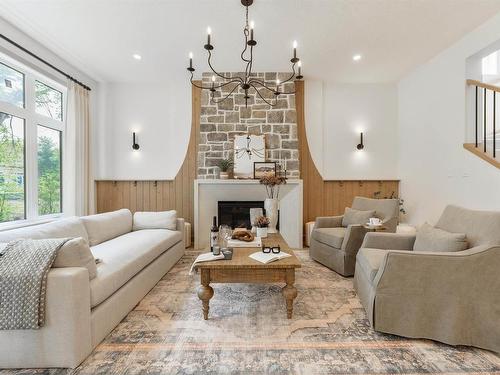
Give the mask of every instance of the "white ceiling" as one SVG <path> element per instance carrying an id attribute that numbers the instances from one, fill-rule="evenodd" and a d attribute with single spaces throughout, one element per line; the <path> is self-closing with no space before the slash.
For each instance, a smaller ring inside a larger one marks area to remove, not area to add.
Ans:
<path id="1" fill-rule="evenodd" d="M 500 11 L 500 0 L 256 0 L 250 11 L 250 18 L 255 20 L 255 36 L 259 43 L 255 50 L 255 71 L 286 71 L 289 66 L 292 39 L 297 39 L 306 77 L 344 82 L 384 82 L 396 80 L 413 68 L 424 62 Z M 172 76 L 186 76 L 187 52 L 194 51 L 196 72 L 207 71 L 203 46 L 206 40 L 205 28 L 210 25 L 213 31 L 212 41 L 215 46 L 213 62 L 217 69 L 223 71 L 240 71 L 242 66 L 239 54 L 242 48 L 244 9 L 237 0 L 0 0 L 0 12 L 1 16 L 97 80 L 112 82 L 128 82 L 168 81 Z M 357 63 L 352 62 L 352 54 L 362 53 L 363 59 Z M 142 55 L 142 61 L 132 59 L 134 52 Z"/>

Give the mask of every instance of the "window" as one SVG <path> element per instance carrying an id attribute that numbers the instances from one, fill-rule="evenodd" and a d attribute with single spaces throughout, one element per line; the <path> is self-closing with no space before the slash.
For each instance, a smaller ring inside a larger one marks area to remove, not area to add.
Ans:
<path id="1" fill-rule="evenodd" d="M 24 74 L 4 64 L 0 63 L 0 100 L 11 104 L 18 107 L 24 107 Z"/>
<path id="2" fill-rule="evenodd" d="M 40 114 L 51 118 L 57 120 L 62 121 L 62 93 L 48 86 L 41 82 L 36 81 L 35 86 L 35 96 L 36 112 Z"/>
<path id="3" fill-rule="evenodd" d="M 0 227 L 9 222 L 24 220 L 30 221 L 63 213 L 63 172 L 62 157 L 64 149 L 63 138 L 65 129 L 64 116 L 66 93 L 65 87 L 30 69 L 0 53 Z"/>
<path id="4" fill-rule="evenodd" d="M 0 113 L 0 222 L 19 220 L 25 219 L 25 187 L 24 182 L 25 178 L 25 151 L 24 120 L 20 118 L 1 112 Z"/>

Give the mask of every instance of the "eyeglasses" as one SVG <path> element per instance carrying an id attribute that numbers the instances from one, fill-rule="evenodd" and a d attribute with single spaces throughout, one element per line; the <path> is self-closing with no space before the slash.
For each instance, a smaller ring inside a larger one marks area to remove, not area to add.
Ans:
<path id="1" fill-rule="evenodd" d="M 274 246 L 268 247 L 270 246 L 264 246 L 262 250 L 263 253 L 272 253 L 276 254 L 280 253 L 280 246 Z"/>

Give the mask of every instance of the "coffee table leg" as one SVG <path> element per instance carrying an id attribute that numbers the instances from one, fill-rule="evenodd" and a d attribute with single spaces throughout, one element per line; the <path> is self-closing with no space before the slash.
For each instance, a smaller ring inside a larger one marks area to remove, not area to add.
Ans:
<path id="1" fill-rule="evenodd" d="M 210 278 L 210 271 L 206 269 L 201 269 L 201 284 L 198 288 L 197 293 L 199 298 L 202 302 L 204 320 L 208 320 L 209 304 L 209 300 L 213 297 L 214 293 L 213 288 L 209 286 Z"/>
<path id="2" fill-rule="evenodd" d="M 295 269 L 287 269 L 286 272 L 286 286 L 281 290 L 285 298 L 286 302 L 287 314 L 287 318 L 290 319 L 292 318 L 293 308 L 293 302 L 296 297 L 298 293 L 296 288 L 294 287 L 295 277 Z"/>

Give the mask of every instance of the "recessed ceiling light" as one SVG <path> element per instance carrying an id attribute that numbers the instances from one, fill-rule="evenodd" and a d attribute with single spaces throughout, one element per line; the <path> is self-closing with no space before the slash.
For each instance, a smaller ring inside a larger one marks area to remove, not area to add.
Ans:
<path id="1" fill-rule="evenodd" d="M 361 60 L 362 56 L 359 54 L 355 54 L 354 56 L 353 54 L 352 60 L 356 62 Z"/>
<path id="2" fill-rule="evenodd" d="M 133 54 L 132 57 L 137 60 L 141 60 L 142 58 L 142 56 L 138 54 Z"/>

